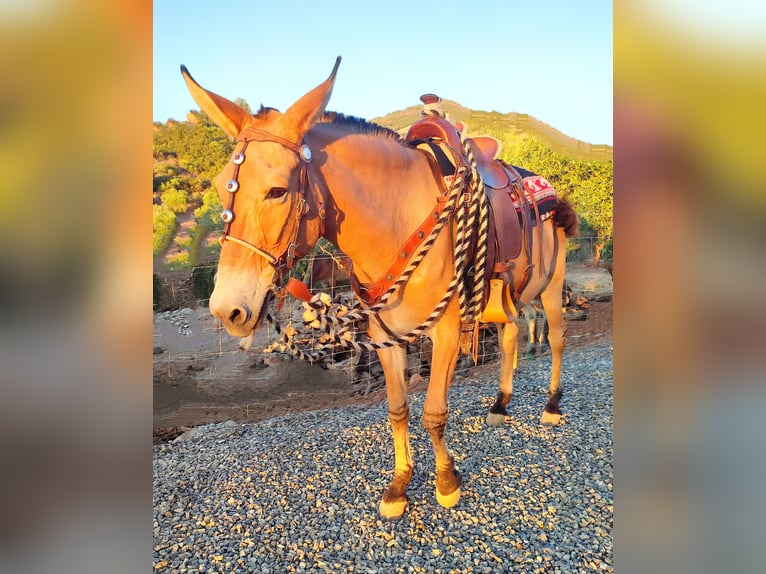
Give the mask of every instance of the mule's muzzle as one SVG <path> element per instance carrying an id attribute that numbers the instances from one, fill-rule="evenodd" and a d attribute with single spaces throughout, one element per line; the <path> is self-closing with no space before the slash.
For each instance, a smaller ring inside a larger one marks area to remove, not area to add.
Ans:
<path id="1" fill-rule="evenodd" d="M 221 323 L 231 335 L 239 337 L 247 337 L 256 329 L 260 327 L 268 312 L 268 305 L 273 295 L 271 292 L 267 292 L 258 308 L 254 311 L 248 302 L 240 301 L 237 305 L 211 296 L 209 310 Z"/>
<path id="2" fill-rule="evenodd" d="M 236 306 L 221 304 L 215 304 L 211 298 L 210 307 L 211 313 L 217 318 L 230 334 L 237 336 L 245 336 L 252 332 L 254 328 L 252 321 L 253 313 L 249 306 L 245 304 L 241 304 Z"/>

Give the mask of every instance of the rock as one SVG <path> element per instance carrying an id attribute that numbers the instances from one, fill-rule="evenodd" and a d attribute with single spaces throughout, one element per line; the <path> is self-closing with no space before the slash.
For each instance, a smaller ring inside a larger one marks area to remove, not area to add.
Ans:
<path id="1" fill-rule="evenodd" d="M 567 268 L 565 278 L 567 286 L 571 289 L 573 293 L 583 295 L 591 299 L 613 294 L 613 284 L 612 277 L 607 270 L 600 268 L 586 267 L 578 266 Z"/>

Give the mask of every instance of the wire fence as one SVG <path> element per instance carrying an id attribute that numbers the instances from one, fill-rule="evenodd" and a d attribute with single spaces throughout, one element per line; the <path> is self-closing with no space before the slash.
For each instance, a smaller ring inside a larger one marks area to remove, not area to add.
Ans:
<path id="1" fill-rule="evenodd" d="M 237 339 L 228 335 L 206 309 L 214 285 L 215 265 L 202 265 L 189 270 L 154 275 L 155 323 L 154 337 L 155 351 L 155 377 L 169 376 L 181 369 L 200 378 L 250 379 L 262 377 L 262 364 L 288 359 L 279 353 L 263 353 L 280 337 L 270 325 L 261 329 L 252 347 L 245 353 L 239 349 Z M 339 254 L 330 254 L 324 250 L 306 258 L 297 271 L 298 278 L 304 280 L 312 293 L 326 292 L 335 300 L 352 306 L 354 297 L 348 282 L 348 264 Z M 345 372 L 355 394 L 365 395 L 384 386 L 382 369 L 376 353 L 340 349 L 321 360 L 319 367 Z M 408 373 L 411 383 L 430 375 L 431 343 L 427 336 L 407 345 Z M 603 248 L 603 239 L 587 237 L 568 240 L 567 259 L 577 265 L 596 265 L 596 256 L 612 252 Z M 496 326 L 488 323 L 480 330 L 477 366 L 495 362 L 500 357 Z M 282 327 L 290 324 L 301 327 L 304 308 L 301 302 L 288 297 L 280 310 L 272 301 L 271 315 L 278 317 Z M 520 352 L 528 351 L 538 336 L 521 327 Z M 465 373 L 474 366 L 469 357 L 461 357 L 457 370 L 458 374 Z M 310 349 L 315 342 L 309 334 L 303 343 Z M 358 336 L 366 337 L 366 325 L 359 325 Z M 607 266 L 612 262 L 601 259 L 600 266 Z M 538 322 L 537 329 L 545 328 Z"/>

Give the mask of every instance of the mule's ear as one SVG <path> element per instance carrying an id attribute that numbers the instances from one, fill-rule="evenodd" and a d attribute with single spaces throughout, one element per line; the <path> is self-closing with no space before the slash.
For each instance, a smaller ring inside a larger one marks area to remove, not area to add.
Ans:
<path id="1" fill-rule="evenodd" d="M 206 114 L 231 137 L 237 137 L 250 115 L 248 111 L 231 101 L 201 87 L 192 77 L 186 67 L 182 65 L 181 72 L 191 95 L 195 101 Z"/>
<path id="2" fill-rule="evenodd" d="M 286 110 L 285 115 L 298 131 L 301 135 L 309 130 L 322 116 L 329 101 L 334 83 L 336 74 L 342 58 L 338 55 L 333 69 L 327 80 L 306 94 Z"/>

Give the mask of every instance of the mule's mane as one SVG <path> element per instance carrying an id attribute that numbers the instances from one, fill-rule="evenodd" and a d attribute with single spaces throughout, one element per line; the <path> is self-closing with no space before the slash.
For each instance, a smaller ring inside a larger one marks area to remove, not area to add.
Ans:
<path id="1" fill-rule="evenodd" d="M 402 145 L 406 145 L 405 140 L 396 132 L 390 129 L 375 123 L 353 116 L 348 116 L 338 112 L 326 111 L 318 123 L 332 124 L 346 129 L 349 133 L 366 135 L 379 136 L 394 140 Z M 254 114 L 256 118 L 265 119 L 273 112 L 280 112 L 277 109 L 261 105 L 257 112 Z"/>
<path id="2" fill-rule="evenodd" d="M 403 145 L 406 145 L 404 140 L 397 132 L 385 127 L 354 116 L 349 116 L 336 112 L 329 111 L 324 113 L 324 117 L 320 119 L 320 123 L 329 123 L 344 128 L 350 133 L 366 135 L 379 136 L 391 139 Z"/>

